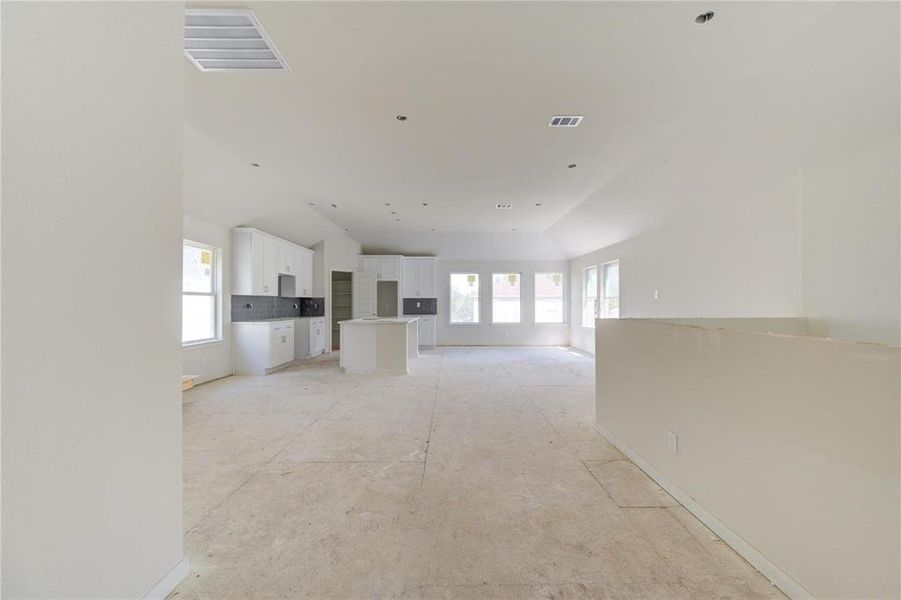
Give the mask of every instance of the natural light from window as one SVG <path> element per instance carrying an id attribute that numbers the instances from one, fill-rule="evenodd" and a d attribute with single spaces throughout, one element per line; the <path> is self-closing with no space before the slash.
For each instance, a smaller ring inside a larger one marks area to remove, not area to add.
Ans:
<path id="1" fill-rule="evenodd" d="M 594 328 L 595 324 L 594 321 L 597 315 L 597 301 L 598 291 L 597 268 L 595 265 L 584 269 L 583 286 L 582 319 L 582 327 Z"/>
<path id="2" fill-rule="evenodd" d="M 563 273 L 536 273 L 534 289 L 535 313 L 535 323 L 543 323 L 560 324 L 564 322 L 564 306 Z"/>
<path id="3" fill-rule="evenodd" d="M 521 273 L 493 273 L 492 278 L 492 323 L 519 323 L 521 319 Z"/>
<path id="4" fill-rule="evenodd" d="M 600 318 L 619 318 L 619 265 L 618 261 L 603 264 L 603 296 L 600 309 Z"/>
<path id="5" fill-rule="evenodd" d="M 479 275 L 474 273 L 451 273 L 450 278 L 450 324 L 474 324 L 479 323 Z"/>
<path id="6" fill-rule="evenodd" d="M 183 248 L 183 286 L 182 339 L 183 345 L 216 339 L 218 331 L 217 314 L 217 252 L 212 248 L 185 241 Z"/>

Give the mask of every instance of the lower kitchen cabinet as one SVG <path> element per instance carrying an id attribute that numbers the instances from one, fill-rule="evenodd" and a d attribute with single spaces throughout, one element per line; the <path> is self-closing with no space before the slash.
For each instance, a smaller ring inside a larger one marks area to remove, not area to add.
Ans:
<path id="1" fill-rule="evenodd" d="M 232 322 L 232 327 L 235 349 L 235 372 L 239 375 L 258 375 L 267 374 L 292 362 L 295 356 L 295 342 L 294 319 L 273 321 Z"/>
<path id="2" fill-rule="evenodd" d="M 325 335 L 325 317 L 307 317 L 295 319 L 295 341 L 294 354 L 295 358 L 300 360 L 319 355 L 325 352 L 326 348 Z"/>
<path id="3" fill-rule="evenodd" d="M 419 316 L 419 346 L 435 346 L 437 342 L 437 316 Z"/>

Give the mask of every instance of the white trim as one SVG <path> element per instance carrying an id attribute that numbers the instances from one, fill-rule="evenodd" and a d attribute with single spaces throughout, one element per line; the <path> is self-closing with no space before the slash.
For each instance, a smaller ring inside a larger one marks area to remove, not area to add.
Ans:
<path id="1" fill-rule="evenodd" d="M 187 557 L 184 557 L 177 563 L 152 586 L 142 597 L 143 599 L 158 600 L 164 600 L 189 573 L 190 567 Z"/>
<path id="2" fill-rule="evenodd" d="M 794 600 L 806 600 L 816 598 L 813 594 L 767 558 L 763 554 L 703 507 L 694 499 L 667 479 L 640 456 L 627 447 L 622 441 L 599 424 L 595 423 L 596 430 L 705 525 L 784 593 Z"/>

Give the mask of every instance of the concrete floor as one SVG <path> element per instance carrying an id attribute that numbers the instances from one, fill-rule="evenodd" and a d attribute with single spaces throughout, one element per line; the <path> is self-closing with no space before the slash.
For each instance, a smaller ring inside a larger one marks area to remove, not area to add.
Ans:
<path id="1" fill-rule="evenodd" d="M 186 392 L 184 410 L 186 551 L 193 570 L 173 594 L 177 597 L 408 598 L 783 598 L 766 580 L 594 431 L 594 358 L 562 348 L 447 348 L 425 353 L 410 376 L 350 376 L 340 373 L 334 359 L 298 365 L 266 377 L 233 377 Z"/>

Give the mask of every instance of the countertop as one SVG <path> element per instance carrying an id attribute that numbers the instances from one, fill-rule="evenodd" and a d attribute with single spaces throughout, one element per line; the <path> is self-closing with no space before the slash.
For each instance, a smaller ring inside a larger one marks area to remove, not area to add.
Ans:
<path id="1" fill-rule="evenodd" d="M 295 316 L 291 317 L 284 317 L 274 318 L 258 319 L 235 321 L 231 322 L 234 324 L 241 323 L 263 323 L 285 321 L 292 321 L 300 319 L 324 319 L 324 316 L 317 317 L 299 316 Z"/>
<path id="2" fill-rule="evenodd" d="M 349 324 L 373 324 L 377 325 L 382 324 L 408 324 L 419 319 L 419 317 L 409 316 L 407 317 L 398 317 L 376 318 L 353 319 L 341 321 L 340 320 L 339 325 Z"/>

